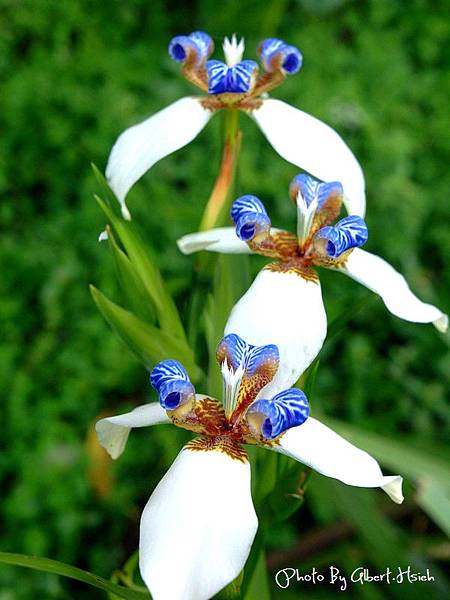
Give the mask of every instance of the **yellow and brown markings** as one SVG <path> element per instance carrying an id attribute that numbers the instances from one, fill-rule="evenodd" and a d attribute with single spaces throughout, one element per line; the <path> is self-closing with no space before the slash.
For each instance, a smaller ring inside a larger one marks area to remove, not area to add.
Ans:
<path id="1" fill-rule="evenodd" d="M 342 204 L 342 200 L 341 195 L 337 193 L 332 193 L 327 199 L 316 213 L 313 222 L 309 235 L 304 245 L 306 247 L 310 245 L 313 237 L 322 227 L 329 225 L 339 216 Z"/>
<path id="2" fill-rule="evenodd" d="M 220 435 L 225 429 L 227 424 L 222 404 L 216 400 L 208 397 L 205 397 L 200 400 L 196 400 L 188 411 L 180 412 L 178 409 L 174 411 L 168 411 L 168 415 L 174 424 L 180 427 L 194 432 L 212 436 Z"/>
<path id="3" fill-rule="evenodd" d="M 336 258 L 332 258 L 325 255 L 321 255 L 315 254 L 314 257 L 314 265 L 330 268 L 344 268 L 349 256 L 354 249 L 355 248 L 351 248 Z"/>
<path id="4" fill-rule="evenodd" d="M 286 231 L 282 231 L 268 236 L 261 242 L 256 242 L 252 240 L 248 242 L 248 246 L 256 253 L 272 258 L 276 258 L 280 260 L 286 260 L 293 256 L 298 256 L 299 250 L 297 239 L 294 235 Z"/>
<path id="5" fill-rule="evenodd" d="M 234 426 L 240 419 L 243 414 L 254 400 L 262 388 L 272 380 L 278 370 L 279 360 L 269 359 L 263 362 L 255 371 L 252 375 L 245 374 L 241 382 L 238 394 L 236 407 L 230 418 L 231 425 Z"/>
<path id="6" fill-rule="evenodd" d="M 304 279 L 315 283 L 319 283 L 319 278 L 316 272 L 311 267 L 312 260 L 307 261 L 301 258 L 297 259 L 293 259 L 285 262 L 274 262 L 265 266 L 264 269 L 273 272 L 288 273 L 292 273 L 297 275 Z"/>
<path id="7" fill-rule="evenodd" d="M 246 452 L 238 442 L 229 436 L 217 436 L 215 437 L 207 437 L 197 438 L 189 442 L 184 448 L 194 451 L 218 451 L 227 455 L 231 458 L 244 463 L 248 463 L 248 456 Z"/>

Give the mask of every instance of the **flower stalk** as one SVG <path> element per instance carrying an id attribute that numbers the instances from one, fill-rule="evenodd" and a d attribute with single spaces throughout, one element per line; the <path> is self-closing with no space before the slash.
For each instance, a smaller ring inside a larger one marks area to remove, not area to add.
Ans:
<path id="1" fill-rule="evenodd" d="M 232 195 L 234 184 L 242 137 L 242 133 L 239 129 L 239 112 L 235 109 L 231 108 L 224 111 L 225 132 L 223 154 L 218 176 L 217 177 L 212 191 L 205 208 L 203 214 L 199 228 L 202 231 L 212 228 L 220 224 L 229 207 L 230 201 Z"/>

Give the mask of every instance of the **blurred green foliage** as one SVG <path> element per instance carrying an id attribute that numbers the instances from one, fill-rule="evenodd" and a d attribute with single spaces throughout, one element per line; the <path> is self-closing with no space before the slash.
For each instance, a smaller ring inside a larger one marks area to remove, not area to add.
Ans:
<path id="1" fill-rule="evenodd" d="M 414 290 L 424 299 L 448 309 L 450 233 L 448 226 L 449 153 L 448 3 L 371 1 L 309 0 L 237 3 L 202 0 L 190 4 L 174 1 L 0 0 L 0 120 L 2 155 L 0 166 L 0 295 L 0 378 L 3 395 L 0 459 L 2 550 L 43 555 L 74 564 L 107 577 L 136 548 L 140 508 L 186 438 L 186 432 L 164 427 L 133 433 L 122 460 L 111 466 L 86 434 L 100 413 L 122 411 L 143 402 L 149 393 L 147 373 L 107 327 L 87 291 L 91 282 L 121 303 L 108 245 L 96 242 L 105 221 L 91 194 L 99 190 L 88 163 L 104 166 L 112 144 L 122 130 L 192 90 L 166 55 L 169 37 L 203 28 L 217 41 L 235 31 L 246 38 L 248 58 L 255 58 L 258 40 L 275 34 L 302 48 L 305 67 L 274 94 L 328 122 L 348 141 L 365 170 L 368 194 L 369 250 L 384 256 L 405 274 Z M 367 430 L 381 433 L 433 454 L 447 435 L 450 417 L 444 399 L 450 376 L 448 339 L 429 326 L 406 323 L 389 315 L 379 299 L 362 311 L 323 349 L 312 408 Z M 378 492 L 357 491 L 312 475 L 304 506 L 293 520 L 268 530 L 269 551 L 275 553 L 319 529 L 330 532 L 336 520 L 345 522 L 353 531 L 293 563 L 303 569 L 338 563 L 344 570 L 367 564 L 379 569 L 391 558 L 404 566 L 412 559 L 439 574 L 450 553 L 438 528 L 415 505 L 393 524 L 385 514 L 387 503 Z M 186 323 L 203 310 L 213 283 L 205 280 L 195 308 L 189 305 L 190 291 L 199 281 L 192 258 L 180 256 L 174 240 L 197 227 L 220 161 L 221 121 L 217 116 L 193 144 L 157 164 L 130 193 L 127 205 L 150 247 Z M 292 229 L 295 217 L 286 192 L 296 168 L 277 157 L 250 120 L 242 118 L 244 136 L 237 192 L 258 194 L 267 205 L 275 223 Z M 50 576 L 1 566 L 0 600 L 99 598 L 103 592 Z M 353 281 L 324 272 L 321 279 L 330 320 L 366 292 Z M 288 600 L 302 593 L 314 598 L 329 598 L 330 589 L 308 586 L 279 591 L 270 581 L 273 596 Z M 399 597 L 393 590 L 358 585 L 346 597 L 371 599 Z M 443 580 L 427 594 L 443 597 Z M 197 351 L 206 360 L 205 341 L 200 335 Z M 261 263 L 255 258 L 248 261 L 254 274 Z M 408 485 L 408 502 L 413 503 L 413 486 Z"/>

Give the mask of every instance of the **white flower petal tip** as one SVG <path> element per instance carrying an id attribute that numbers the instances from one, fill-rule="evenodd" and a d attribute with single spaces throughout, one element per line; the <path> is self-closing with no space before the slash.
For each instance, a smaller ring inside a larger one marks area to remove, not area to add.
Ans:
<path id="1" fill-rule="evenodd" d="M 372 456 L 347 441 L 328 427 L 310 416 L 303 424 L 288 430 L 282 435 L 278 446 L 273 446 L 271 449 L 287 455 L 309 466 L 323 475 L 334 478 L 348 485 L 371 488 L 379 487 L 385 491 L 394 502 L 399 503 L 403 502 L 402 485 L 402 476 L 384 476 L 378 463 Z"/>
<path id="2" fill-rule="evenodd" d="M 144 121 L 124 131 L 119 137 L 113 147 L 109 158 L 106 170 L 106 176 L 110 186 L 120 202 L 124 219 L 129 220 L 130 216 L 124 200 L 129 190 L 138 179 L 159 160 L 181 148 L 194 139 L 209 121 L 212 113 L 204 108 L 196 97 L 185 97 L 175 102 Z"/>
<path id="3" fill-rule="evenodd" d="M 313 176 L 326 182 L 337 181 L 342 183 L 344 191 L 344 203 L 349 214 L 357 215 L 363 217 L 365 213 L 365 186 L 363 172 L 356 158 L 341 137 L 329 126 L 312 116 L 279 100 L 266 98 L 260 108 L 253 110 L 251 115 L 277 153 L 289 162 L 307 171 Z"/>
<path id="4" fill-rule="evenodd" d="M 408 321 L 420 323 L 432 323 L 441 332 L 446 333 L 448 325 L 448 316 L 431 304 L 422 302 L 411 290 L 404 277 L 391 266 L 388 262 L 377 256 L 361 249 L 354 249 L 347 259 L 343 267 L 338 269 L 380 296 L 390 312 L 399 317 Z"/>
<path id="5" fill-rule="evenodd" d="M 150 403 L 136 408 L 131 412 L 116 416 L 103 418 L 97 422 L 95 427 L 100 445 L 104 448 L 113 459 L 117 459 L 124 451 L 129 434 L 132 428 L 139 427 L 143 427 L 156 424 L 168 423 L 170 420 L 165 411 L 158 403 Z"/>
<path id="6" fill-rule="evenodd" d="M 141 520 L 139 552 L 141 575 L 155 600 L 206 600 L 212 597 L 235 578 L 243 568 L 251 548 L 258 524 L 251 497 L 249 463 L 230 458 L 227 454 L 216 450 L 195 451 L 185 448 L 181 452 L 150 498 L 143 512 Z"/>
<path id="7" fill-rule="evenodd" d="M 389 481 L 381 487 L 383 490 L 395 503 L 400 504 L 404 501 L 404 498 L 402 490 L 403 478 L 400 476 L 385 476 L 384 479 Z"/>
<path id="8" fill-rule="evenodd" d="M 101 232 L 98 238 L 98 242 L 108 241 L 108 232 L 105 230 Z"/>
<path id="9" fill-rule="evenodd" d="M 264 397 L 270 397 L 292 386 L 317 355 L 322 347 L 326 336 L 327 322 L 319 281 L 306 280 L 296 273 L 288 272 L 278 272 L 264 269 L 257 276 L 249 289 L 233 308 L 225 328 L 225 335 L 235 333 L 252 345 L 260 346 L 274 343 L 279 348 L 279 368 L 272 382 L 263 389 Z"/>
<path id="10" fill-rule="evenodd" d="M 439 332 L 444 333 L 446 333 L 448 329 L 448 324 L 449 318 L 448 320 L 448 315 L 444 314 L 437 319 L 438 320 L 433 321 L 433 324 Z"/>
<path id="11" fill-rule="evenodd" d="M 236 234 L 235 228 L 231 227 L 223 227 L 185 235 L 176 242 L 182 254 L 191 254 L 201 250 L 205 250 L 222 253 L 239 254 L 249 254 L 251 251 L 245 242 L 241 241 Z"/>

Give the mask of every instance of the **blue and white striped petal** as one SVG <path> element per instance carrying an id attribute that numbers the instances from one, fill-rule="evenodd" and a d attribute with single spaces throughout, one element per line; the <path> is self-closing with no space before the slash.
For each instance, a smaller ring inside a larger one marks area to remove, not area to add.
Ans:
<path id="1" fill-rule="evenodd" d="M 168 359 L 157 364 L 152 371 L 150 377 L 151 384 L 158 393 L 161 406 L 167 410 L 173 410 L 193 399 L 195 396 L 195 390 L 184 367 L 177 361 L 173 359 Z"/>
<path id="2" fill-rule="evenodd" d="M 236 372 L 240 367 L 250 375 L 254 374 L 260 367 L 268 361 L 278 362 L 279 355 L 277 346 L 271 344 L 260 346 L 256 346 L 249 344 L 237 334 L 232 333 L 225 336 L 219 343 L 216 352 L 217 361 L 221 365 L 225 359 L 231 368 Z"/>
<path id="3" fill-rule="evenodd" d="M 342 198 L 343 196 L 343 188 L 341 183 L 337 181 L 329 182 L 321 182 L 310 176 L 305 174 L 300 174 L 293 178 L 289 188 L 289 193 L 294 202 L 296 200 L 300 192 L 307 206 L 309 206 L 316 198 L 318 203 L 318 208 L 321 208 L 326 201 L 332 196 L 336 195 Z"/>
<path id="4" fill-rule="evenodd" d="M 244 195 L 236 200 L 233 204 L 231 210 L 231 216 L 236 226 L 236 235 L 243 241 L 247 242 L 256 238 L 266 237 L 270 230 L 271 222 L 263 203 L 255 196 L 249 195 Z"/>
<path id="5" fill-rule="evenodd" d="M 258 66 L 256 62 L 251 60 L 244 60 L 234 66 L 228 68 L 227 79 L 227 92 L 232 93 L 247 93 L 252 89 L 258 72 Z"/>
<path id="6" fill-rule="evenodd" d="M 332 258 L 337 258 L 349 249 L 362 246 L 368 240 L 368 230 L 365 221 L 360 217 L 353 215 L 341 219 L 335 226 L 327 226 L 319 230 L 314 237 L 314 247 L 319 253 L 323 253 Z"/>
<path id="7" fill-rule="evenodd" d="M 217 60 L 210 60 L 206 62 L 206 67 L 208 78 L 208 93 L 213 94 L 219 94 L 227 92 L 227 78 L 228 68 L 226 64 L 221 61 Z"/>
<path id="8" fill-rule="evenodd" d="M 270 400 L 261 399 L 254 402 L 247 411 L 246 418 L 251 428 L 256 429 L 256 433 L 261 435 L 267 439 L 273 439 L 277 437 L 286 430 L 304 423 L 309 415 L 309 403 L 304 393 L 300 390 L 295 388 L 280 392 Z"/>
<path id="9" fill-rule="evenodd" d="M 200 31 L 196 31 L 187 36 L 177 36 L 172 39 L 169 45 L 168 52 L 172 59 L 181 63 L 191 62 L 201 66 L 204 63 L 214 50 L 214 45 L 213 41 L 209 35 Z"/>
<path id="10" fill-rule="evenodd" d="M 261 389 L 272 380 L 278 368 L 279 362 L 279 352 L 277 346 L 271 344 L 260 346 L 254 346 L 247 343 L 238 335 L 232 333 L 225 336 L 218 345 L 216 352 L 216 359 L 222 369 L 223 381 L 223 402 L 225 413 L 229 418 L 237 408 L 239 414 L 254 400 Z"/>
<path id="11" fill-rule="evenodd" d="M 246 93 L 250 91 L 253 86 L 257 74 L 258 68 L 256 62 L 249 60 L 243 61 L 231 67 L 220 61 L 216 60 L 209 60 L 206 64 L 208 79 L 208 92 L 211 94 L 234 93 Z"/>
<path id="12" fill-rule="evenodd" d="M 276 38 L 269 38 L 261 42 L 258 50 L 264 69 L 269 72 L 280 70 L 285 74 L 293 74 L 299 71 L 302 65 L 303 59 L 301 52 L 295 47 L 287 44 L 281 40 Z"/>

